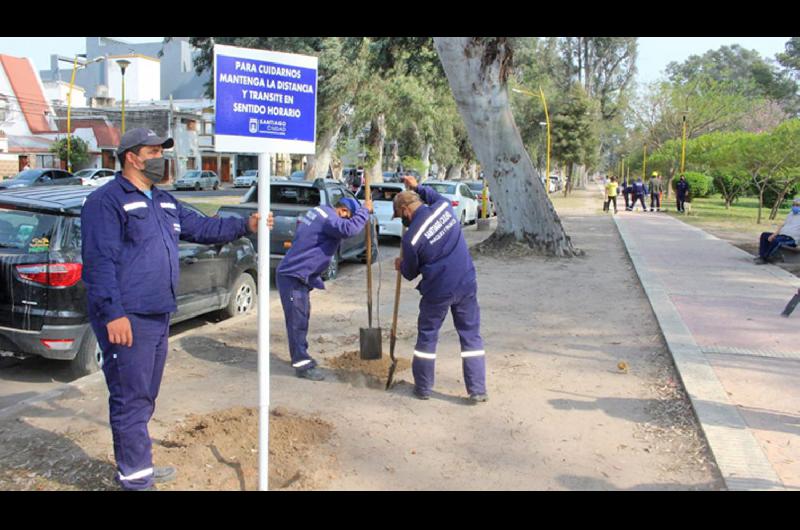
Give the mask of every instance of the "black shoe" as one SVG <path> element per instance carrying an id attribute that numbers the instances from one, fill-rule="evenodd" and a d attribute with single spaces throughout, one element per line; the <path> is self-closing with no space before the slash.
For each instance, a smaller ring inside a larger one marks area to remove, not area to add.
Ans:
<path id="1" fill-rule="evenodd" d="M 163 483 L 170 482 L 175 480 L 177 475 L 177 470 L 173 467 L 168 466 L 164 467 L 155 467 L 153 474 L 154 482 L 158 484 L 159 483 Z"/>
<path id="2" fill-rule="evenodd" d="M 485 394 L 472 394 L 469 396 L 469 400 L 473 403 L 477 403 L 484 402 L 488 401 L 488 395 L 484 393 Z"/>
<path id="3" fill-rule="evenodd" d="M 650 208 L 650 212 L 653 212 L 655 210 L 652 208 Z"/>
<path id="4" fill-rule="evenodd" d="M 754 259 L 754 264 L 759 265 L 767 264 L 769 262 L 765 259 L 760 257 Z"/>
<path id="5" fill-rule="evenodd" d="M 415 397 L 421 400 L 429 400 L 430 398 L 430 394 L 422 392 L 416 387 L 414 387 L 413 394 Z"/>
<path id="6" fill-rule="evenodd" d="M 319 369 L 315 367 L 309 369 L 303 370 L 296 370 L 296 377 L 308 379 L 314 381 L 320 381 L 325 379 L 325 374 Z"/>

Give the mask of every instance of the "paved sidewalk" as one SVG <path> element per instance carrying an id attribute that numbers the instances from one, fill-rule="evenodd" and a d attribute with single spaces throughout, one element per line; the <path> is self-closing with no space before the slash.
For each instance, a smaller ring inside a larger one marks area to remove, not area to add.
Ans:
<path id="1" fill-rule="evenodd" d="M 701 230 L 662 213 L 620 212 L 615 221 L 656 315 L 683 382 L 727 486 L 730 490 L 773 489 L 800 489 L 800 318 L 797 312 L 787 319 L 779 315 L 800 284 L 799 278 L 773 265 L 754 265 L 753 256 Z"/>

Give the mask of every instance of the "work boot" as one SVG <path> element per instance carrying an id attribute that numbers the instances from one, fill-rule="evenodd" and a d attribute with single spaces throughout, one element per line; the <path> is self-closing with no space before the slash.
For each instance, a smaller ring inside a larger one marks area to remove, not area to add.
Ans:
<path id="1" fill-rule="evenodd" d="M 473 403 L 477 403 L 484 402 L 488 401 L 488 395 L 486 394 L 472 394 L 469 396 L 469 400 Z"/>
<path id="2" fill-rule="evenodd" d="M 174 481 L 176 478 L 177 472 L 175 468 L 170 466 L 163 467 L 154 467 L 153 477 L 155 483 L 164 483 Z"/>
<path id="3" fill-rule="evenodd" d="M 309 369 L 303 370 L 296 370 L 296 377 L 308 379 L 314 381 L 320 381 L 325 379 L 325 374 L 319 369 L 315 367 Z"/>
<path id="4" fill-rule="evenodd" d="M 655 210 L 652 208 L 650 208 L 650 212 L 653 212 Z"/>
<path id="5" fill-rule="evenodd" d="M 430 394 L 422 391 L 415 386 L 413 391 L 413 395 L 417 398 L 421 400 L 429 400 L 430 398 Z"/>
<path id="6" fill-rule="evenodd" d="M 759 265 L 767 264 L 769 262 L 763 258 L 759 257 L 754 259 L 754 264 Z"/>

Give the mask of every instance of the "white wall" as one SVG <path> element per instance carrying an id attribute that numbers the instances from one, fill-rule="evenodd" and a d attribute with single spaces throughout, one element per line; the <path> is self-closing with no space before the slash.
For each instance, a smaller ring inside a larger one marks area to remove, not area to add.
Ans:
<path id="1" fill-rule="evenodd" d="M 126 69 L 125 82 L 126 102 L 160 100 L 160 61 L 154 59 L 137 56 L 130 57 L 126 56 L 111 56 L 104 62 L 108 84 L 108 90 L 109 96 L 121 102 L 122 98 L 122 77 L 120 68 L 116 61 L 123 58 L 131 63 Z"/>
<path id="2" fill-rule="evenodd" d="M 43 82 L 45 92 L 45 96 L 48 102 L 58 101 L 62 104 L 66 105 L 68 100 L 69 88 L 69 83 L 62 81 Z M 74 85 L 72 92 L 72 96 L 71 107 L 87 107 L 87 101 L 84 88 Z"/>

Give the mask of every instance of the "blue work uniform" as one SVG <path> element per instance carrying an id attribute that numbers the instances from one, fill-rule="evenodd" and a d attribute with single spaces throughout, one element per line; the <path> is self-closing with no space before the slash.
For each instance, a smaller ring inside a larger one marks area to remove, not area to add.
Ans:
<path id="1" fill-rule="evenodd" d="M 422 278 L 417 287 L 421 295 L 418 323 L 418 337 L 416 342 L 412 367 L 417 392 L 424 395 L 430 395 L 434 384 L 434 371 L 439 330 L 449 310 L 452 314 L 455 327 L 460 339 L 462 364 L 466 388 L 470 395 L 486 393 L 485 382 L 485 357 L 483 340 L 480 335 L 480 313 L 477 297 L 476 271 L 457 217 L 449 201 L 430 187 L 418 186 L 416 190 L 424 204 L 416 210 L 402 242 L 403 259 L 401 265 L 401 274 L 410 281 L 421 274 Z"/>
<path id="2" fill-rule="evenodd" d="M 645 196 L 647 192 L 647 187 L 642 181 L 638 180 L 633 182 L 632 187 L 632 191 L 633 199 L 629 207 L 632 210 L 636 205 L 637 201 L 640 201 L 644 212 L 646 211 Z"/>
<path id="3" fill-rule="evenodd" d="M 325 289 L 321 275 L 328 267 L 342 239 L 352 237 L 363 230 L 369 217 L 369 211 L 363 207 L 358 208 L 350 219 L 340 218 L 334 208 L 329 206 L 316 206 L 298 219 L 298 228 L 291 247 L 276 270 L 276 279 L 286 323 L 288 341 L 292 365 L 296 370 L 304 371 L 315 367 L 317 362 L 308 355 L 307 334 L 311 308 L 309 292 L 313 289 Z"/>
<path id="4" fill-rule="evenodd" d="M 676 197 L 677 209 L 680 213 L 685 211 L 685 203 L 686 197 L 689 191 L 689 186 L 688 181 L 684 180 L 678 180 L 676 184 Z"/>
<path id="5" fill-rule="evenodd" d="M 147 428 L 159 390 L 167 352 L 170 313 L 177 311 L 176 297 L 179 279 L 179 239 L 206 244 L 226 243 L 247 234 L 247 220 L 239 218 L 220 219 L 203 217 L 185 208 L 169 193 L 154 187 L 149 194 L 141 191 L 118 172 L 113 180 L 88 196 L 81 212 L 83 279 L 87 292 L 89 319 L 103 354 L 102 367 L 110 393 L 109 402 L 110 419 L 119 482 L 124 489 L 144 489 L 153 485 L 151 442 Z M 121 317 L 129 317 L 134 342 L 131 347 L 110 343 L 106 324 Z"/>

